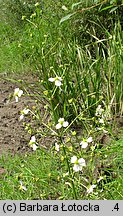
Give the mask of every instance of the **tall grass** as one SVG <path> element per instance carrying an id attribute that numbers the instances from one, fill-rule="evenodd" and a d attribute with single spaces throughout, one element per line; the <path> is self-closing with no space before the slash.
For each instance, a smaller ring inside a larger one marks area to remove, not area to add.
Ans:
<path id="1" fill-rule="evenodd" d="M 61 150 L 58 156 L 55 152 L 56 159 L 62 158 L 60 169 L 62 174 L 67 171 L 69 176 L 66 184 L 70 186 L 70 189 L 73 193 L 72 198 L 85 198 L 86 194 L 85 190 L 89 184 L 93 184 L 103 174 L 104 180 L 101 186 L 107 189 L 112 177 L 111 163 L 112 159 L 108 161 L 109 167 L 106 166 L 108 155 L 110 148 L 101 146 L 98 136 L 103 135 L 107 133 L 112 134 L 111 125 L 113 119 L 118 116 L 122 116 L 123 110 L 123 75 L 122 70 L 123 66 L 122 57 L 123 53 L 122 44 L 123 37 L 122 32 L 122 20 L 120 16 L 121 7 L 114 7 L 111 2 L 106 1 L 99 5 L 100 1 L 83 1 L 82 4 L 74 4 L 71 10 L 71 5 L 74 1 L 66 1 L 64 8 L 62 1 L 44 1 L 35 5 L 36 1 L 22 1 L 8 2 L 12 7 L 6 7 L 6 11 L 11 8 L 16 14 L 14 21 L 5 19 L 5 42 L 0 48 L 4 57 L 7 56 L 3 62 L 8 64 L 8 70 L 12 71 L 28 72 L 30 71 L 37 76 L 39 81 L 38 86 L 38 92 L 33 87 L 33 92 L 36 96 L 38 107 L 42 100 L 45 104 L 46 113 L 50 114 L 49 122 L 45 122 L 41 116 L 40 109 L 35 111 L 30 111 L 34 118 L 38 120 L 43 127 L 42 132 L 37 130 L 38 135 L 44 133 L 44 126 L 48 129 L 58 142 Z M 82 175 L 74 174 L 70 160 L 73 155 L 81 159 L 85 156 L 88 162 L 88 166 Z M 87 152 L 80 148 L 79 144 L 82 138 L 87 138 L 90 136 L 94 136 L 94 142 L 91 143 Z M 60 86 L 55 85 L 55 82 L 49 82 L 54 78 L 62 80 Z M 62 121 L 60 124 L 64 127 L 58 132 L 56 126 L 62 117 Z M 102 105 L 101 114 L 96 116 L 97 106 Z M 112 165 L 114 166 L 121 179 L 120 168 L 116 169 L 118 163 Z M 64 119 L 69 123 L 66 129 L 63 125 Z M 95 171 L 99 158 L 101 161 L 100 167 Z M 22 81 L 22 86 L 27 93 L 29 92 Z M 65 23 L 59 21 L 67 15 L 68 19 L 64 18 Z M 64 193 L 60 193 L 64 199 L 68 196 Z M 15 35 L 10 27 L 14 24 Z M 98 191 L 99 198 L 105 197 L 101 196 L 99 188 Z M 95 7 L 91 7 L 94 3 L 99 4 Z M 106 169 L 111 174 L 107 177 Z M 76 138 L 71 138 L 72 132 Z M 73 130 L 77 131 L 78 138 Z M 84 186 L 81 179 L 85 180 Z M 86 10 L 80 10 L 82 6 Z M 33 129 L 29 133 L 33 135 Z M 17 3 L 17 7 L 12 3 Z M 109 194 L 105 196 L 111 198 Z M 3 71 L 6 66 L 1 68 Z M 109 28 L 106 23 L 110 24 Z M 114 156 L 115 150 L 112 151 Z M 86 175 L 89 180 L 85 179 Z M 109 11 L 112 6 L 112 11 Z M 99 168 L 101 170 L 98 174 Z M 9 34 L 7 37 L 7 31 Z"/>
<path id="2" fill-rule="evenodd" d="M 70 183 L 70 179 L 66 173 L 66 168 L 63 164 L 60 159 L 62 153 L 55 154 L 51 154 L 50 150 L 46 151 L 42 149 L 31 154 L 21 155 L 15 155 L 14 157 L 10 155 L 5 155 L 0 158 L 0 162 L 2 166 L 6 171 L 5 175 L 0 178 L 1 189 L 0 194 L 1 199 L 23 200 L 27 199 L 29 200 L 40 199 L 62 199 L 73 199 L 72 189 Z M 123 152 L 122 147 L 123 143 L 123 139 L 121 139 L 116 142 L 112 142 L 111 145 L 101 149 L 97 149 L 95 153 L 96 157 L 92 156 L 93 160 L 83 173 L 77 173 L 74 180 L 75 185 L 77 194 L 77 199 L 84 200 L 90 200 L 88 199 L 96 200 L 123 200 L 123 190 L 122 186 L 123 182 L 122 173 L 123 164 L 121 162 L 123 159 Z M 87 194 L 84 186 L 90 182 L 95 184 L 98 178 L 100 174 L 103 178 L 99 183 L 93 194 Z M 27 191 L 22 190 L 20 187 L 20 181 L 22 181 L 24 186 L 27 188 Z M 88 158 L 90 161 L 90 152 L 86 153 L 86 159 Z M 100 158 L 97 156 L 100 155 Z"/>

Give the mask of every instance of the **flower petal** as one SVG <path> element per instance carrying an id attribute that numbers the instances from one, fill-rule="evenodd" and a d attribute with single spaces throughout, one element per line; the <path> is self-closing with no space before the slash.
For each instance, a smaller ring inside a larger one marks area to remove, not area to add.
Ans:
<path id="1" fill-rule="evenodd" d="M 88 143 L 84 141 L 83 140 L 80 144 L 82 148 L 86 148 L 88 145 Z"/>
<path id="2" fill-rule="evenodd" d="M 104 120 L 102 118 L 100 119 L 99 117 L 99 122 L 100 124 L 104 124 Z"/>
<path id="3" fill-rule="evenodd" d="M 36 140 L 35 136 L 32 136 L 31 139 L 32 142 L 35 142 Z"/>
<path id="4" fill-rule="evenodd" d="M 19 88 L 15 88 L 14 93 L 14 95 L 17 95 L 19 91 Z"/>
<path id="5" fill-rule="evenodd" d="M 88 143 L 91 143 L 93 141 L 92 137 L 89 137 L 87 140 Z"/>
<path id="6" fill-rule="evenodd" d="M 21 97 L 23 93 L 23 91 L 21 90 L 19 90 L 18 95 L 18 97 Z"/>
<path id="7" fill-rule="evenodd" d="M 55 144 L 55 150 L 58 151 L 60 150 L 60 146 L 56 143 Z"/>
<path id="8" fill-rule="evenodd" d="M 22 112 L 24 113 L 22 114 L 28 114 L 29 111 L 30 110 L 25 108 Z"/>
<path id="9" fill-rule="evenodd" d="M 71 163 L 75 163 L 77 161 L 77 157 L 76 156 L 72 156 L 74 157 L 71 157 Z"/>
<path id="10" fill-rule="evenodd" d="M 95 185 L 90 185 L 90 186 L 87 190 L 87 192 L 88 194 L 93 192 L 93 189 L 97 186 Z"/>
<path id="11" fill-rule="evenodd" d="M 20 114 L 19 120 L 21 121 L 24 117 L 23 113 L 21 116 Z"/>
<path id="12" fill-rule="evenodd" d="M 64 4 L 62 7 L 63 10 L 67 11 L 68 9 Z"/>
<path id="13" fill-rule="evenodd" d="M 15 96 L 15 99 L 17 103 L 18 101 L 18 96 Z"/>
<path id="14" fill-rule="evenodd" d="M 56 80 L 55 83 L 55 85 L 59 87 L 59 86 L 63 85 L 62 84 L 60 80 Z"/>
<path id="15" fill-rule="evenodd" d="M 62 78 L 60 77 L 57 78 L 59 79 L 57 80 L 62 81 Z"/>
<path id="16" fill-rule="evenodd" d="M 81 171 L 82 170 L 82 166 L 81 166 L 78 164 L 74 164 L 73 169 L 75 172 Z"/>
<path id="17" fill-rule="evenodd" d="M 60 124 L 60 122 L 64 122 L 64 118 L 60 118 L 58 121 Z"/>
<path id="18" fill-rule="evenodd" d="M 48 79 L 50 82 L 54 82 L 55 80 L 55 78 L 52 78 L 52 77 Z"/>
<path id="19" fill-rule="evenodd" d="M 82 166 L 86 166 L 85 160 L 82 158 L 81 157 L 78 161 L 79 165 Z"/>
<path id="20" fill-rule="evenodd" d="M 60 129 L 62 126 L 59 122 L 56 126 L 56 129 Z"/>
<path id="21" fill-rule="evenodd" d="M 32 147 L 34 151 L 38 148 L 36 144 L 33 144 Z"/>
<path id="22" fill-rule="evenodd" d="M 66 127 L 70 124 L 66 121 L 63 122 L 63 127 Z"/>
<path id="23" fill-rule="evenodd" d="M 22 189 L 25 191 L 27 191 L 27 188 L 24 186 L 22 186 Z"/>

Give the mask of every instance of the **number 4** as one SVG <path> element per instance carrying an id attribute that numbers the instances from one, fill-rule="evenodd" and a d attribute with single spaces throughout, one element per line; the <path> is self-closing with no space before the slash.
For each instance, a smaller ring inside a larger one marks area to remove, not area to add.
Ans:
<path id="1" fill-rule="evenodd" d="M 116 203 L 116 206 L 115 204 L 114 209 L 118 211 L 119 210 L 118 203 Z"/>

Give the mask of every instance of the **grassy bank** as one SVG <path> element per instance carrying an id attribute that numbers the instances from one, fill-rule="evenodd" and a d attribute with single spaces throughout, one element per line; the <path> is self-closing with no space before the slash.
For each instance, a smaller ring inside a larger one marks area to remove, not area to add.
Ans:
<path id="1" fill-rule="evenodd" d="M 0 196 L 1 199 L 10 199 L 14 200 L 31 199 L 73 199 L 73 194 L 70 182 L 72 180 L 66 174 L 66 170 L 63 165 L 63 161 L 59 161 L 61 153 L 53 155 L 49 150 L 48 152 L 41 149 L 31 154 L 27 154 L 24 156 L 17 155 L 13 157 L 11 156 L 5 156 L 1 157 L 0 162 L 6 171 L 6 173 L 0 180 L 1 189 Z M 96 154 L 93 158 L 90 165 L 85 169 L 83 174 L 78 174 L 75 179 L 76 180 L 75 187 L 77 194 L 77 199 L 93 199 L 102 200 L 106 199 L 117 200 L 123 200 L 123 191 L 122 187 L 123 181 L 123 172 L 122 174 L 123 165 L 121 162 L 123 159 L 123 152 L 122 148 L 123 142 L 123 138 L 118 141 L 112 141 L 111 145 L 101 149 L 96 150 Z M 94 189 L 93 193 L 87 194 L 85 186 L 89 186 L 90 185 L 89 181 L 94 181 L 92 182 L 98 186 Z M 90 160 L 89 151 L 86 156 L 86 160 Z M 99 167 L 100 161 L 102 162 L 102 167 Z M 103 179 L 99 178 L 100 173 Z M 21 187 L 26 187 L 26 190 Z M 106 159 L 109 158 L 109 160 Z"/>
<path id="2" fill-rule="evenodd" d="M 122 182 L 122 144 L 123 146 L 122 131 L 123 97 L 123 45 L 122 47 L 123 35 L 122 30 L 123 26 L 121 14 L 122 12 L 122 4 L 118 4 L 117 1 L 83 1 L 79 3 L 72 1 L 66 1 L 65 5 L 60 1 L 46 1 L 41 3 L 33 1 L 16 1 L 16 5 L 9 1 L 7 3 L 2 4 L 1 23 L 1 36 L 0 50 L 2 57 L 0 60 L 1 69 L 0 67 L 1 74 L 7 74 L 10 79 L 11 73 L 18 74 L 32 74 L 38 78 L 37 88 L 32 88 L 25 83 L 23 79 L 19 81 L 19 87 L 23 96 L 27 95 L 35 98 L 35 109 L 21 112 L 21 117 L 25 127 L 30 136 L 29 146 L 33 148 L 34 153 L 21 156 L 10 157 L 4 166 L 6 160 L 6 156 L 1 157 L 1 161 L 3 168 L 7 170 L 6 174 L 1 178 L 2 191 L 1 198 L 4 199 L 109 199 L 123 199 Z M 51 142 L 51 148 L 45 151 L 38 145 L 41 137 L 51 135 L 55 141 Z M 22 118 L 26 115 L 31 120 L 36 122 L 37 128 L 35 129 Z M 41 116 L 41 111 L 40 106 L 43 100 L 45 115 L 49 116 L 46 121 Z M 18 91 L 14 96 L 16 100 L 20 98 Z M 9 16 L 5 15 L 9 11 Z M 36 135 L 37 140 L 33 139 Z M 39 130 L 39 124 L 42 129 Z M 17 191 L 16 195 L 13 191 Z"/>

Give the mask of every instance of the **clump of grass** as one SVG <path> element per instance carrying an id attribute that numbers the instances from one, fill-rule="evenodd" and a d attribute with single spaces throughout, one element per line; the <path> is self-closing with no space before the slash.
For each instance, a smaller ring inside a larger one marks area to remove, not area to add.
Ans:
<path id="1" fill-rule="evenodd" d="M 2 167 L 7 171 L 0 179 L 1 189 L 0 195 L 1 199 L 13 199 L 17 200 L 28 199 L 73 199 L 73 194 L 68 174 L 66 173 L 66 169 L 63 165 L 63 161 L 62 152 L 58 152 L 54 149 L 52 153 L 48 151 L 41 149 L 37 149 L 36 152 L 29 154 L 22 155 L 8 156 L 2 156 L 0 159 Z M 122 159 L 122 138 L 118 141 L 113 141 L 109 149 L 108 143 L 106 147 L 98 148 L 95 150 L 95 154 L 96 158 L 91 155 L 92 160 L 85 169 L 84 174 L 80 173 L 75 173 L 74 180 L 77 196 L 77 199 L 111 199 L 115 200 L 123 198 L 122 193 L 122 169 L 123 164 L 121 163 Z M 86 194 L 86 190 L 83 183 L 87 183 L 87 177 L 89 178 L 88 181 L 94 181 L 90 183 L 97 185 L 93 192 L 94 193 Z M 86 154 L 86 161 L 90 160 L 90 152 L 86 152 L 85 156 Z M 70 150 L 70 145 L 69 147 L 68 156 L 74 154 Z M 100 172 L 100 178 L 96 179 L 97 172 Z M 102 167 L 99 167 L 99 165 L 102 161 Z M 96 181 L 100 179 L 98 185 Z M 61 163 L 59 160 L 61 157 Z M 98 156 L 98 161 L 96 162 Z M 75 148 L 74 151 L 75 154 Z"/>
<path id="2" fill-rule="evenodd" d="M 37 152 L 30 155 L 28 155 L 28 154 L 24 156 L 16 155 L 13 160 L 11 156 L 8 156 L 8 158 L 7 163 L 5 163 L 6 159 L 6 156 L 1 158 L 1 163 L 5 164 L 4 168 L 7 170 L 6 174 L 3 179 L 1 179 L 2 188 L 1 193 L 1 199 L 56 199 L 56 197 L 61 195 L 59 193 L 61 189 L 62 192 L 62 186 L 58 178 L 60 175 L 60 171 L 57 170 L 56 165 L 57 163 L 51 154 L 49 154 L 44 151 L 38 151 L 37 149 Z M 24 190 L 21 186 L 20 181 L 22 182 L 23 186 L 25 186 Z M 56 184 L 60 185 L 56 188 Z"/>

